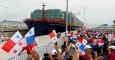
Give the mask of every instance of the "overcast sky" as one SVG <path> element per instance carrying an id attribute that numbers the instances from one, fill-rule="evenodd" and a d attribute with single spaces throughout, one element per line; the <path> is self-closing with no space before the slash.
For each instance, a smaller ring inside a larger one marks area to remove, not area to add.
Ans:
<path id="1" fill-rule="evenodd" d="M 73 12 L 81 21 L 84 21 L 84 11 L 83 7 L 86 7 L 86 25 L 91 26 L 97 26 L 101 24 L 108 23 L 106 24 L 112 25 L 113 23 L 114 18 L 115 20 L 115 0 L 69 0 L 69 12 Z M 65 9 L 66 4 L 66 0 L 0 0 L 0 20 L 6 20 L 4 19 L 19 21 L 23 21 L 23 19 L 31 17 L 30 16 L 30 14 L 33 10 L 38 9 L 42 9 L 42 4 L 45 3 L 46 5 L 46 9 L 60 9 L 65 11 L 66 7 Z M 7 9 L 7 18 L 6 15 L 6 9 Z M 80 14 L 76 14 L 79 12 L 80 12 Z M 7 6 L 8 8 L 6 8 Z"/>

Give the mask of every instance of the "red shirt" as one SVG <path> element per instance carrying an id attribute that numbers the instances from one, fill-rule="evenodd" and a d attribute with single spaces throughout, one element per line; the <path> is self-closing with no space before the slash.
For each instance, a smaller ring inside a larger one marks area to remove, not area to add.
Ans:
<path id="1" fill-rule="evenodd" d="M 90 60 L 90 56 L 87 54 L 86 54 L 82 56 L 82 60 Z M 94 57 L 92 57 L 92 60 L 94 60 Z"/>
<path id="2" fill-rule="evenodd" d="M 115 60 L 115 52 L 111 52 L 109 55 L 109 59 L 107 60 Z"/>
<path id="3" fill-rule="evenodd" d="M 94 38 L 91 38 L 89 41 L 89 42 L 94 43 Z"/>
<path id="4" fill-rule="evenodd" d="M 90 60 L 90 57 L 86 54 L 82 56 L 82 60 Z"/>
<path id="5" fill-rule="evenodd" d="M 115 39 L 115 34 L 114 37 Z"/>

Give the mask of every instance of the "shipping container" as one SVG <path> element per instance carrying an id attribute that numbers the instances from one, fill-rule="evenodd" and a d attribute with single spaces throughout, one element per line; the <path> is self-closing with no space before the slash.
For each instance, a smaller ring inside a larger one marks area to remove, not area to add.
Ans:
<path id="1" fill-rule="evenodd" d="M 63 25 L 66 21 L 66 12 L 59 9 L 46 9 L 48 10 L 44 10 L 44 13 L 45 17 L 44 15 L 45 20 L 47 20 L 49 22 L 54 22 L 63 23 Z M 73 13 L 69 12 L 68 15 L 68 25 L 75 26 L 80 25 L 81 24 L 82 26 L 82 23 Z M 39 9 L 35 10 L 31 13 L 31 18 L 35 18 L 33 19 L 37 18 L 39 18 L 35 20 L 38 21 L 43 21 L 43 11 Z M 30 18 L 30 20 L 31 20 L 31 19 Z"/>

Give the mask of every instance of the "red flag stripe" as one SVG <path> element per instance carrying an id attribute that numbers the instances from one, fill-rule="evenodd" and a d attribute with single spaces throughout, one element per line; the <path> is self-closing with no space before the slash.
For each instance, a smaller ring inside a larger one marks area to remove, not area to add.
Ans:
<path id="1" fill-rule="evenodd" d="M 54 32 L 52 32 L 48 35 L 50 35 L 50 38 L 52 38 L 56 36 Z"/>
<path id="2" fill-rule="evenodd" d="M 10 50 L 17 44 L 13 41 L 11 40 L 7 40 L 9 41 L 5 43 L 2 47 L 2 49 L 8 53 L 9 51 L 10 53 Z"/>
<path id="3" fill-rule="evenodd" d="M 33 43 L 29 45 L 24 47 L 24 50 L 27 50 L 27 54 L 30 54 L 31 51 L 33 51 L 33 49 L 36 45 L 36 42 L 33 42 Z"/>
<path id="4" fill-rule="evenodd" d="M 81 38 L 78 40 L 81 44 L 83 42 L 83 38 Z"/>

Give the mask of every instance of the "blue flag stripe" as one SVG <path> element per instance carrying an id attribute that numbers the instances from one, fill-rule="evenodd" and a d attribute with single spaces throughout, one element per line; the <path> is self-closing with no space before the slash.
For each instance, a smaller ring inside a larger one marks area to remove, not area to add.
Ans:
<path id="1" fill-rule="evenodd" d="M 33 43 L 35 39 L 34 36 L 35 35 L 27 37 L 26 38 L 27 45 L 29 45 Z"/>

